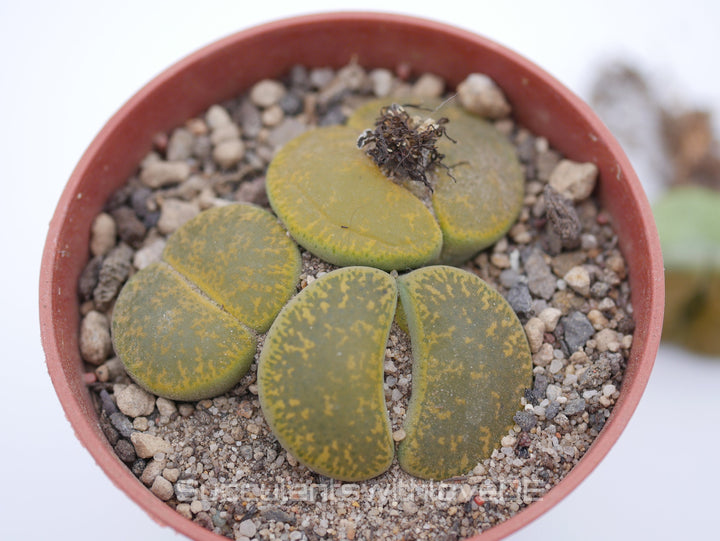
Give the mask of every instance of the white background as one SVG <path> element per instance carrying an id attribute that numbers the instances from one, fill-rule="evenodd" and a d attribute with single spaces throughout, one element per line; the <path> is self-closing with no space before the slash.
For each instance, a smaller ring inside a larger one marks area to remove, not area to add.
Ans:
<path id="1" fill-rule="evenodd" d="M 182 540 L 178 534 L 159 526 L 111 484 L 74 437 L 49 381 L 40 342 L 37 309 L 37 287 L 41 254 L 48 223 L 66 181 L 85 148 L 113 112 L 148 80 L 178 59 L 220 37 L 255 24 L 290 15 L 336 9 L 391 10 L 444 21 L 486 35 L 528 57 L 587 100 L 595 71 L 604 60 L 618 57 L 638 62 L 671 89 L 720 115 L 720 91 L 717 55 L 720 50 L 720 3 L 712 1 L 522 1 L 365 1 L 361 3 L 193 0 L 157 1 L 0 1 L 0 158 L 2 248 L 0 322 L 3 373 L 0 378 L 0 539 L 117 540 L 124 539 Z M 715 461 L 720 443 L 717 399 L 720 382 L 720 359 L 701 358 L 663 345 L 644 398 L 619 442 L 587 481 L 549 513 L 512 537 L 514 541 L 537 539 L 709 539 L 715 535 L 720 475 Z M 643 180 L 652 192 L 652 177 Z"/>

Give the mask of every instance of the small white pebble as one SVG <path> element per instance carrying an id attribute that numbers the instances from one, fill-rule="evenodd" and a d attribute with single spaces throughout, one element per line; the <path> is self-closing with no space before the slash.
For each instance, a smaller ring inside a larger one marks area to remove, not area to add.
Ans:
<path id="1" fill-rule="evenodd" d="M 556 401 L 560 397 L 561 393 L 561 388 L 557 385 L 551 384 L 547 386 L 546 392 L 546 396 L 548 400 L 552 401 Z"/>
<path id="2" fill-rule="evenodd" d="M 576 202 L 581 201 L 588 198 L 592 192 L 595 186 L 598 174 L 598 167 L 593 163 L 580 163 L 569 160 L 561 160 L 554 169 L 550 175 L 549 184 L 560 193 Z"/>
<path id="3" fill-rule="evenodd" d="M 558 309 L 553 307 L 549 307 L 542 310 L 538 316 L 544 323 L 546 332 L 553 332 L 555 329 L 560 318 L 563 313 Z"/>
<path id="4" fill-rule="evenodd" d="M 603 386 L 602 391 L 603 396 L 607 397 L 611 397 L 616 391 L 616 386 L 613 384 L 607 384 Z"/>
<path id="5" fill-rule="evenodd" d="M 607 327 L 609 323 L 606 317 L 597 309 L 593 309 L 588 312 L 587 317 L 593 326 L 596 331 L 600 330 Z"/>
<path id="6" fill-rule="evenodd" d="M 285 87 L 280 83 L 278 81 L 266 79 L 255 84 L 250 91 L 250 99 L 255 105 L 262 108 L 266 108 L 278 103 L 286 92 Z"/>
<path id="7" fill-rule="evenodd" d="M 509 114 L 511 109 L 502 91 L 492 79 L 486 75 L 478 73 L 473 73 L 457 86 L 458 97 L 461 104 L 469 111 L 488 118 L 494 119 L 503 117 Z"/>
<path id="8" fill-rule="evenodd" d="M 590 290 L 590 275 L 586 268 L 582 266 L 575 266 L 566 273 L 563 278 L 568 285 L 575 291 L 581 295 L 586 297 L 589 296 Z"/>
<path id="9" fill-rule="evenodd" d="M 225 108 L 217 104 L 211 106 L 207 111 L 205 117 L 205 122 L 213 131 L 221 127 L 232 123 L 232 118 Z"/>
<path id="10" fill-rule="evenodd" d="M 545 323 L 537 317 L 532 317 L 525 325 L 525 329 L 530 347 L 532 353 L 537 353 L 540 349 L 543 343 L 545 328 Z"/>
<path id="11" fill-rule="evenodd" d="M 564 364 L 562 360 L 554 357 L 549 366 L 549 371 L 553 374 L 557 373 L 563 368 Z"/>
<path id="12" fill-rule="evenodd" d="M 116 244 L 116 239 L 117 229 L 115 220 L 108 214 L 103 212 L 97 215 L 93 221 L 91 227 L 90 250 L 93 255 L 104 255 L 112 249 Z"/>

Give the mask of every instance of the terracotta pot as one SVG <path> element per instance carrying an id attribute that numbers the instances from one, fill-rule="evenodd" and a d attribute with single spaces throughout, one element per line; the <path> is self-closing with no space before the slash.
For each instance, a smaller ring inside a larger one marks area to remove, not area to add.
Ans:
<path id="1" fill-rule="evenodd" d="M 73 173 L 61 197 L 50 226 L 42 262 L 40 289 L 40 312 L 42 339 L 53 384 L 78 438 L 109 477 L 154 519 L 196 540 L 224 539 L 185 519 L 153 495 L 116 456 L 101 431 L 83 375 L 83 367 L 78 350 L 77 282 L 87 259 L 90 224 L 108 198 L 130 176 L 149 149 L 154 135 L 174 128 L 211 105 L 237 95 L 259 79 L 281 76 L 295 64 L 342 67 L 355 55 L 362 66 L 391 68 L 407 62 L 416 73 L 427 71 L 439 74 L 453 87 L 471 72 L 485 72 L 500 85 L 513 105 L 515 118 L 573 160 L 594 162 L 600 170 L 599 197 L 606 210 L 612 215 L 622 251 L 628 262 L 636 326 L 632 350 L 620 396 L 605 427 L 577 466 L 543 498 L 481 536 L 484 541 L 501 538 L 523 527 L 558 503 L 594 469 L 618 438 L 633 413 L 648 381 L 660 340 L 663 302 L 663 269 L 659 242 L 648 202 L 638 180 L 620 146 L 588 106 L 541 69 L 516 54 L 484 38 L 443 24 L 395 15 L 346 12 L 308 16 L 275 22 L 237 33 L 196 52 L 165 71 L 130 99 L 108 122 L 88 148 Z"/>

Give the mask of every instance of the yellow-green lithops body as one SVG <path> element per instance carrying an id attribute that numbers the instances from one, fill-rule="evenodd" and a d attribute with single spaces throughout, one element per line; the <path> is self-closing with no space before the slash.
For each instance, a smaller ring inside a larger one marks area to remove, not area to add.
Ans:
<path id="1" fill-rule="evenodd" d="M 289 302 L 273 324 L 266 338 L 258 369 L 258 386 L 261 405 L 267 421 L 281 444 L 310 469 L 327 476 L 346 481 L 369 479 L 382 473 L 390 466 L 394 451 L 383 391 L 383 370 L 384 354 L 397 300 L 396 281 L 386 272 L 366 267 L 347 267 L 332 272 L 314 281 Z"/>
<path id="2" fill-rule="evenodd" d="M 442 234 L 430 211 L 412 194 L 389 180 L 363 151 L 357 148 L 356 142 L 359 134 L 346 126 L 329 126 L 306 132 L 287 143 L 277 154 L 268 168 L 266 186 L 271 206 L 299 244 L 328 262 L 341 266 L 366 265 L 386 270 L 415 268 L 437 258 L 441 250 Z"/>
<path id="3" fill-rule="evenodd" d="M 452 179 L 445 169 L 437 169 L 438 180 L 433 196 L 433 207 L 444 238 L 443 250 L 440 261 L 447 264 L 456 264 L 466 260 L 481 250 L 493 244 L 504 236 L 517 219 L 523 204 L 525 178 L 523 169 L 510 142 L 490 123 L 454 107 L 450 107 L 441 114 L 450 120 L 446 127 L 456 143 L 442 137 L 438 142 L 438 148 L 445 156 L 444 163 L 452 168 Z"/>
<path id="4" fill-rule="evenodd" d="M 129 375 L 144 387 L 157 395 L 176 400 L 196 400 L 220 394 L 230 389 L 248 370 L 255 352 L 256 340 L 251 330 L 197 291 L 182 277 L 164 262 L 153 264 L 134 276 L 123 289 L 114 309 L 113 317 L 114 345 L 122 360 Z"/>
<path id="5" fill-rule="evenodd" d="M 443 479 L 466 473 L 489 454 L 513 424 L 513 414 L 518 409 L 524 389 L 531 385 L 532 377 L 531 355 L 522 326 L 507 302 L 496 291 L 474 274 L 447 265 L 421 268 L 398 278 L 399 294 L 408 325 L 413 351 L 413 388 L 404 428 L 407 435 L 398 447 L 398 457 L 401 467 L 418 478 Z"/>
<path id="6" fill-rule="evenodd" d="M 417 103 L 418 107 L 406 106 L 408 114 L 437 119 L 444 117 L 450 120 L 445 126 L 449 137 L 440 137 L 437 142 L 438 151 L 444 155 L 443 164 L 451 169 L 449 173 L 444 167 L 434 167 L 436 180 L 432 197 L 433 211 L 443 235 L 442 253 L 437 262 L 448 264 L 458 264 L 498 241 L 510 228 L 517 218 L 522 208 L 524 192 L 524 173 L 513 146 L 491 123 L 452 104 L 442 104 L 438 99 L 423 103 Z M 359 134 L 365 129 L 371 129 L 382 108 L 394 102 L 390 97 L 365 103 L 348 120 L 348 125 Z"/>
<path id="7" fill-rule="evenodd" d="M 177 230 L 169 239 L 162 258 L 211 298 L 223 306 L 225 310 L 255 330 L 265 332 L 289 297 L 294 293 L 301 265 L 299 251 L 275 218 L 268 212 L 256 206 L 245 204 L 233 204 L 206 211 Z"/>
<path id="8" fill-rule="evenodd" d="M 162 262 L 151 265 L 136 273 L 122 289 L 113 312 L 112 330 L 114 347 L 130 375 L 142 386 L 156 395 L 178 400 L 197 400 L 218 395 L 230 389 L 248 370 L 256 349 L 255 332 L 264 332 L 295 290 L 300 271 L 300 251 L 272 215 L 259 207 L 245 204 L 234 204 L 205 211 L 176 231 L 168 240 Z"/>

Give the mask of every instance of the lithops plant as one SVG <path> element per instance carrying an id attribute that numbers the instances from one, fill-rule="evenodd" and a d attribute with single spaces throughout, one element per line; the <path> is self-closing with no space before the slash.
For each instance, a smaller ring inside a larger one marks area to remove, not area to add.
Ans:
<path id="1" fill-rule="evenodd" d="M 532 374 L 531 354 L 523 328 L 513 310 L 500 294 L 474 274 L 450 266 L 433 266 L 419 269 L 398 278 L 399 293 L 411 340 L 413 353 L 413 388 L 404 428 L 407 437 L 399 444 L 398 457 L 401 467 L 415 476 L 432 479 L 443 479 L 466 473 L 480 460 L 489 456 L 497 443 L 513 424 L 512 418 L 524 389 L 531 386 Z"/>
<path id="2" fill-rule="evenodd" d="M 156 395 L 172 399 L 191 401 L 215 396 L 230 389 L 247 372 L 256 351 L 256 335 L 267 330 L 277 314 L 294 292 L 300 271 L 300 255 L 297 247 L 270 213 L 256 206 L 245 204 L 234 204 L 205 211 L 181 227 L 169 238 L 161 261 L 139 271 L 125 284 L 114 307 L 112 324 L 113 344 L 129 375 L 143 387 Z"/>
<path id="3" fill-rule="evenodd" d="M 433 211 L 443 235 L 443 248 L 438 263 L 459 264 L 481 250 L 493 244 L 505 234 L 516 220 L 522 207 L 524 192 L 524 172 L 513 147 L 491 123 L 456 106 L 434 100 L 408 109 L 420 115 L 431 115 L 437 119 L 444 118 L 448 120 L 446 125 L 447 137 L 438 137 L 437 148 L 444 156 L 444 166 L 432 169 L 436 176 L 431 198 Z M 348 126 L 360 131 L 374 122 L 380 110 L 391 101 L 384 99 L 372 101 L 359 108 L 348 120 Z"/>
<path id="4" fill-rule="evenodd" d="M 365 129 L 374 124 L 379 113 L 391 101 L 379 100 L 361 107 L 348 121 L 347 126 L 323 127 L 306 132 L 284 146 L 270 164 L 267 175 L 267 190 L 271 206 L 299 244 L 327 261 L 339 265 L 367 265 L 386 270 L 405 270 L 437 262 L 457 264 L 497 241 L 508 231 L 520 212 L 524 190 L 524 174 L 512 145 L 489 123 L 454 106 L 444 108 L 442 114 L 451 121 L 447 129 L 453 137 L 438 137 L 438 149 L 445 157 L 445 167 L 434 167 L 430 172 L 436 177 L 432 184 L 432 209 L 427 208 L 413 192 L 388 179 L 388 174 L 355 144 Z M 433 124 L 441 136 L 446 128 Z"/>
<path id="5" fill-rule="evenodd" d="M 311 252 L 329 262 L 340 266 L 365 265 L 387 270 L 413 268 L 430 262 L 438 257 L 442 244 L 442 234 L 432 215 L 422 202 L 405 189 L 390 182 L 370 158 L 356 147 L 358 131 L 344 126 L 331 126 L 311 130 L 293 139 L 280 150 L 269 166 L 266 178 L 267 193 L 272 207 L 297 242 Z"/>
<path id="6" fill-rule="evenodd" d="M 654 212 L 660 237 L 666 269 L 666 307 L 663 331 L 663 338 L 698 352 L 713 355 L 720 355 L 720 334 L 716 331 L 720 320 L 720 193 L 711 189 L 697 186 L 686 186 L 672 189 L 654 205 Z"/>
<path id="7" fill-rule="evenodd" d="M 348 481 L 366 480 L 387 470 L 394 453 L 383 393 L 383 361 L 389 330 L 395 313 L 398 288 L 413 348 L 413 391 L 405 426 L 407 436 L 398 449 L 400 466 L 415 476 L 438 480 L 465 473 L 490 453 L 513 423 L 512 418 L 524 389 L 530 385 L 532 375 L 530 351 L 521 325 L 505 300 L 477 276 L 453 267 L 431 265 L 395 279 L 391 275 L 368 267 L 346 267 L 319 278 L 288 303 L 271 327 L 259 360 L 258 389 L 264 415 L 281 444 L 309 468 L 326 476 Z"/>
<path id="8" fill-rule="evenodd" d="M 383 391 L 383 367 L 385 350 L 397 300 L 395 280 L 385 272 L 370 267 L 347 267 L 330 273 L 315 281 L 292 299 L 282 311 L 268 333 L 259 361 L 258 386 L 260 401 L 266 419 L 281 444 L 302 462 L 315 471 L 327 476 L 346 481 L 356 481 L 378 476 L 390 466 L 394 451 Z"/>

